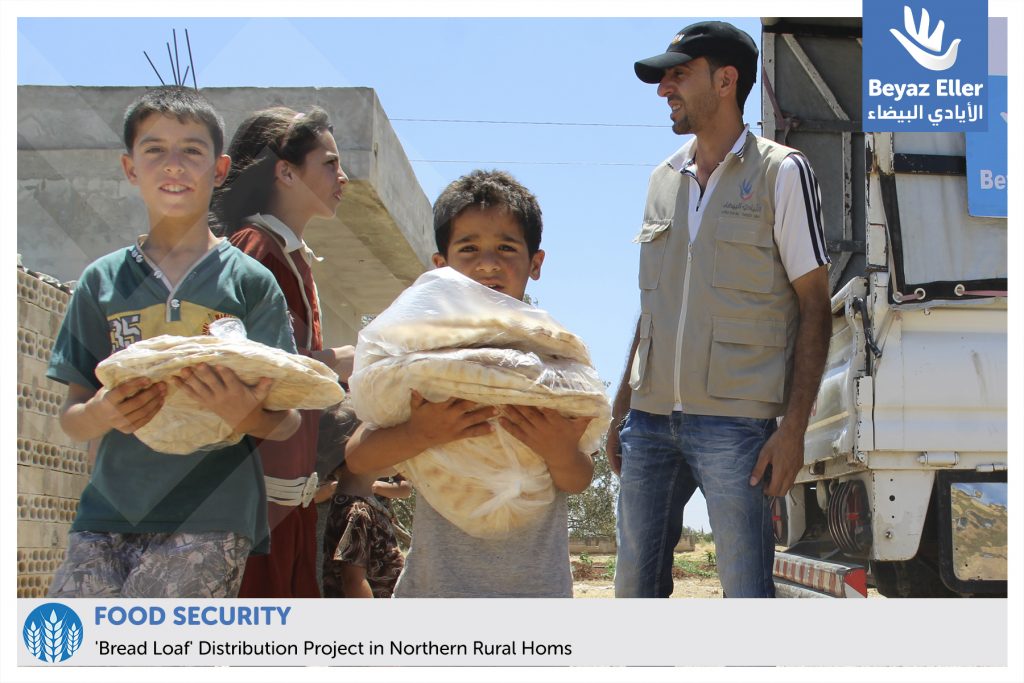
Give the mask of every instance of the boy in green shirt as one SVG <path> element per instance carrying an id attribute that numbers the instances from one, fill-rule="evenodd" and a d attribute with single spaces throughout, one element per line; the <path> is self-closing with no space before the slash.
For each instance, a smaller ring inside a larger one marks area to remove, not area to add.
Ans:
<path id="1" fill-rule="evenodd" d="M 63 430 L 75 440 L 101 439 L 92 476 L 82 495 L 69 538 L 67 555 L 49 588 L 51 597 L 234 597 L 246 560 L 255 540 L 268 536 L 261 465 L 248 438 L 230 447 L 180 456 L 158 454 L 132 435 L 160 410 L 169 388 L 140 378 L 111 388 L 101 386 L 94 372 L 99 361 L 135 342 L 163 334 L 194 336 L 208 333 L 210 323 L 226 316 L 240 319 L 250 339 L 295 352 L 283 297 L 271 273 L 210 231 L 207 218 L 212 191 L 225 177 L 231 160 L 223 154 L 223 123 L 207 100 L 195 91 L 175 86 L 149 90 L 131 105 L 125 114 L 123 170 L 146 204 L 150 230 L 137 243 L 90 263 L 79 280 L 51 355 L 48 376 L 69 386 L 60 420 Z M 272 382 L 265 378 L 250 388 L 230 370 L 201 364 L 170 381 L 240 432 L 264 439 L 286 439 L 299 425 L 298 411 L 269 411 L 262 407 Z"/>

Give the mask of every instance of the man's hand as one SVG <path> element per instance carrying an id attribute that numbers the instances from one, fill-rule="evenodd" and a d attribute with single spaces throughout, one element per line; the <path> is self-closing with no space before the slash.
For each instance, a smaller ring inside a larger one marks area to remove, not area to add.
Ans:
<path id="1" fill-rule="evenodd" d="M 216 414 L 238 433 L 249 434 L 255 424 L 262 421 L 263 404 L 274 382 L 268 378 L 261 378 L 256 385 L 250 387 L 241 381 L 235 372 L 229 368 L 201 363 L 193 367 L 183 369 L 178 377 L 171 378 L 175 387 L 184 391 L 201 406 Z"/>
<path id="2" fill-rule="evenodd" d="M 750 483 L 752 487 L 765 479 L 766 468 L 771 464 L 771 475 L 764 491 L 765 495 L 785 496 L 792 487 L 798 472 L 803 465 L 804 439 L 810 413 L 817 394 L 828 351 L 832 326 L 827 267 L 821 266 L 791 282 L 799 303 L 800 317 L 793 354 L 792 388 L 786 413 L 777 430 L 764 445 L 751 475 Z"/>
<path id="3" fill-rule="evenodd" d="M 405 427 L 411 439 L 421 451 L 431 447 L 470 437 L 481 436 L 491 433 L 494 428 L 488 421 L 497 415 L 498 411 L 493 406 L 483 406 L 464 399 L 453 398 L 437 403 L 430 402 L 413 389 L 410 400 L 411 416 Z"/>
<path id="4" fill-rule="evenodd" d="M 804 431 L 786 429 L 783 425 L 766 442 L 762 448 L 757 462 L 751 474 L 750 485 L 756 487 L 765 477 L 766 469 L 771 466 L 770 476 L 765 481 L 764 494 L 768 496 L 785 496 L 793 486 L 796 476 L 803 464 L 804 444 Z"/>
<path id="5" fill-rule="evenodd" d="M 163 382 L 152 383 L 151 379 L 140 377 L 120 384 L 111 389 L 101 388 L 86 402 L 85 409 L 95 420 L 103 425 L 104 432 L 114 429 L 126 434 L 131 434 L 148 423 L 163 407 L 167 392 L 167 385 Z"/>
<path id="6" fill-rule="evenodd" d="M 612 471 L 616 476 L 621 476 L 622 459 L 621 452 L 621 443 L 619 433 L 619 428 L 620 420 L 613 418 L 612 422 L 609 428 L 606 437 L 605 451 Z"/>
<path id="7" fill-rule="evenodd" d="M 593 461 L 590 455 L 580 453 L 578 449 L 579 441 L 592 418 L 566 417 L 552 409 L 529 406 L 518 406 L 511 405 L 502 407 L 502 416 L 499 421 L 503 428 L 538 454 L 546 463 L 556 487 L 563 491 L 573 493 L 581 491 L 589 485 L 593 472 Z"/>
<path id="8" fill-rule="evenodd" d="M 610 468 L 616 476 L 621 476 L 622 460 L 619 430 L 625 417 L 630 409 L 632 390 L 629 382 L 631 374 L 633 360 L 638 348 L 640 336 L 640 319 L 638 319 L 634 335 L 627 358 L 622 378 L 612 404 L 612 420 L 606 436 L 606 453 Z"/>

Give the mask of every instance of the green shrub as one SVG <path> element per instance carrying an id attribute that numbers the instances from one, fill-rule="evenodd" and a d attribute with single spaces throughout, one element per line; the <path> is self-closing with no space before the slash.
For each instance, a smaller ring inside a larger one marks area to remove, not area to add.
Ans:
<path id="1" fill-rule="evenodd" d="M 613 556 L 608 559 L 605 569 L 604 578 L 610 580 L 614 579 L 614 575 L 616 566 L 616 558 Z"/>
<path id="2" fill-rule="evenodd" d="M 569 533 L 578 538 L 594 538 L 615 535 L 615 506 L 619 486 L 618 479 L 613 473 L 607 460 L 603 443 L 594 460 L 594 473 L 590 486 L 582 492 L 567 497 Z"/>
<path id="3" fill-rule="evenodd" d="M 695 576 L 703 578 L 712 578 L 717 577 L 717 572 L 711 569 L 707 565 L 676 555 L 673 561 L 673 576 L 683 577 L 688 576 Z"/>

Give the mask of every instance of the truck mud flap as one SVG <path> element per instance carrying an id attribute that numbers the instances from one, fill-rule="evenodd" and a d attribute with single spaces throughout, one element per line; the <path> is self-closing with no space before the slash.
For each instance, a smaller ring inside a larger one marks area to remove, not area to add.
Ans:
<path id="1" fill-rule="evenodd" d="M 865 567 L 859 565 L 825 561 L 792 554 L 776 552 L 773 572 L 775 579 L 777 597 L 867 598 L 867 572 Z"/>
<path id="2" fill-rule="evenodd" d="M 1008 571 L 1008 481 L 1006 469 L 988 472 L 970 471 L 939 472 L 936 479 L 938 506 L 939 568 L 942 581 L 948 588 L 962 595 L 989 596 L 1006 596 Z"/>

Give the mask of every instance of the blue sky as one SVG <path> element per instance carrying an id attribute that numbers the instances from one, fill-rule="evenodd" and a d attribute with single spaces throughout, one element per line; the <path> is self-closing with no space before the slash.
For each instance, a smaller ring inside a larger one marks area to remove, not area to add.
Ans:
<path id="1" fill-rule="evenodd" d="M 410 19 L 323 18 L 134 18 L 18 19 L 18 84 L 83 85 L 155 85 L 159 81 L 142 53 L 149 53 L 165 79 L 170 77 L 165 45 L 175 27 L 183 51 L 183 29 L 188 28 L 199 86 L 366 86 L 374 88 L 431 203 L 449 181 L 477 167 L 507 169 L 537 195 L 544 215 L 546 259 L 541 279 L 527 290 L 546 309 L 590 346 L 599 374 L 615 388 L 621 376 L 638 311 L 637 268 L 639 250 L 631 241 L 639 226 L 648 176 L 655 164 L 669 156 L 685 139 L 671 133 L 667 106 L 654 87 L 640 82 L 633 72 L 633 61 L 662 52 L 678 29 L 701 18 L 432 18 Z M 709 528 L 700 493 L 686 510 L 687 526 Z M 760 89 L 758 83 L 747 102 L 745 120 L 759 132 Z M 760 21 L 752 17 L 732 20 L 759 41 Z"/>

